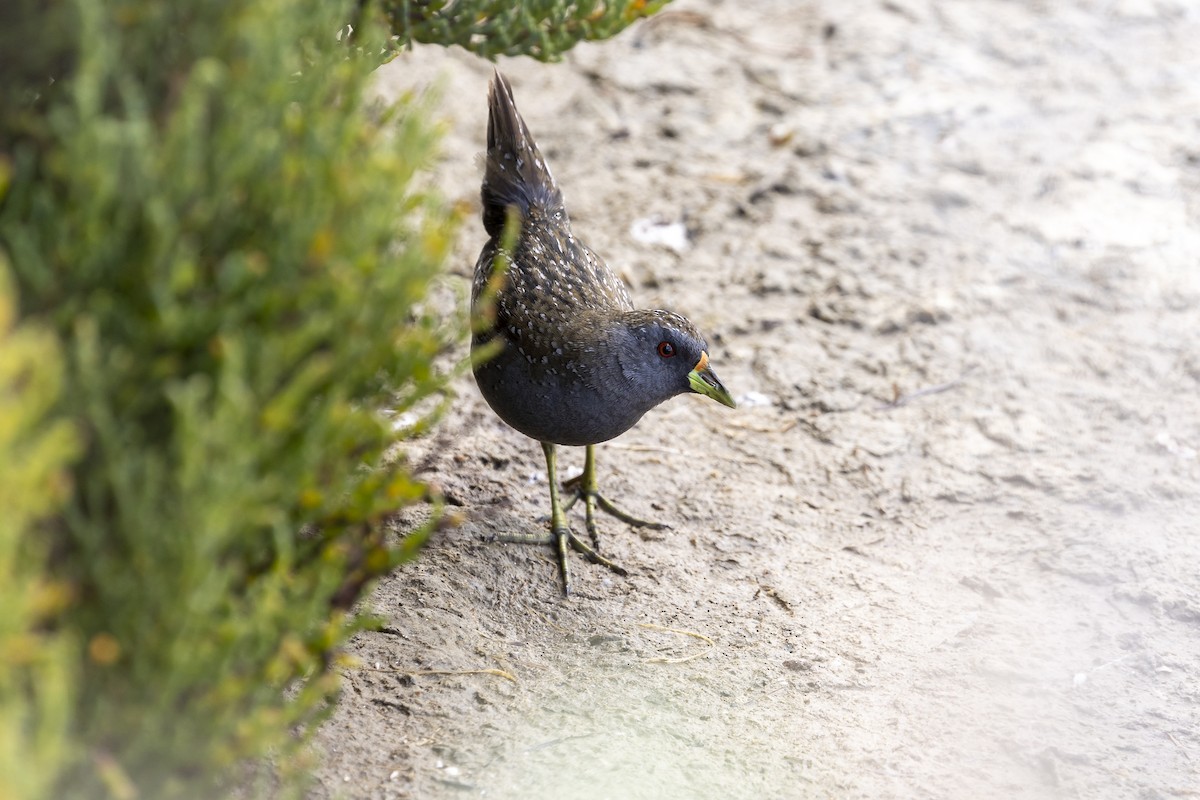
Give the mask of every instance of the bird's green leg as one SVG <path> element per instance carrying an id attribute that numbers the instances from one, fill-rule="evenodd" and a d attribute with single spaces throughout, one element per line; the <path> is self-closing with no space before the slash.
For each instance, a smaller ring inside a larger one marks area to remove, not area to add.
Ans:
<path id="1" fill-rule="evenodd" d="M 497 536 L 497 540 L 507 542 L 529 544 L 551 544 L 555 546 L 560 567 L 565 595 L 570 595 L 571 585 L 568 561 L 568 546 L 578 551 L 594 563 L 600 564 L 623 576 L 628 574 L 626 570 L 610 560 L 602 556 L 571 532 L 566 519 L 565 510 L 561 504 L 557 476 L 556 448 L 554 444 L 543 442 L 550 488 L 551 506 L 550 532 L 546 534 L 510 534 Z"/>
<path id="2" fill-rule="evenodd" d="M 595 445 L 587 445 L 585 453 L 585 464 L 583 472 L 578 476 L 564 483 L 564 488 L 575 491 L 572 497 L 563 510 L 568 512 L 582 496 L 585 506 L 586 527 L 595 548 L 599 550 L 599 539 L 595 519 L 595 509 L 598 505 L 601 510 L 634 527 L 643 527 L 656 530 L 670 528 L 665 524 L 641 519 L 633 516 L 619 509 L 599 492 L 595 466 Z"/>
<path id="3" fill-rule="evenodd" d="M 561 503 L 557 482 L 556 446 L 551 443 L 542 443 L 546 460 L 551 500 L 551 536 L 555 541 L 563 584 L 564 595 L 570 595 L 570 578 L 567 545 L 569 539 L 574 538 L 570 531 Z"/>

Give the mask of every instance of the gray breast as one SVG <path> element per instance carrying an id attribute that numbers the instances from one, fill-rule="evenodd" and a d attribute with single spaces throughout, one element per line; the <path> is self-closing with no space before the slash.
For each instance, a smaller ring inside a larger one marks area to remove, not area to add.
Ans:
<path id="1" fill-rule="evenodd" d="M 475 368 L 475 378 L 482 394 L 492 408 L 506 423 L 527 436 L 542 441 L 574 446 L 600 443 L 616 437 L 631 428 L 655 403 L 641 402 L 618 378 L 596 381 L 594 375 L 584 376 L 580 370 L 532 362 L 509 344 L 498 355 Z"/>

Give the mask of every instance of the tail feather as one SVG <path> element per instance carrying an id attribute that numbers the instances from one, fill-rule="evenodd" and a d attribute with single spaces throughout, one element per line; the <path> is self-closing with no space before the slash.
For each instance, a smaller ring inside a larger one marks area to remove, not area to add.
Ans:
<path id="1" fill-rule="evenodd" d="M 516 107 L 509 84 L 497 69 L 489 91 L 488 145 L 485 170 L 481 191 L 484 227 L 490 236 L 499 238 L 505 225 L 508 207 L 514 206 L 525 220 L 538 213 L 552 218 L 557 212 L 565 222 L 562 195 L 557 185 Z"/>

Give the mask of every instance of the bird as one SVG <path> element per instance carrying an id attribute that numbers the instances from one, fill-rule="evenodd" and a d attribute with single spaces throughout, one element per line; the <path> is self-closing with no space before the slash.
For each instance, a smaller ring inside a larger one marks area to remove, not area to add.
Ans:
<path id="1" fill-rule="evenodd" d="M 562 193 L 516 106 L 510 84 L 497 68 L 489 85 L 487 143 L 481 191 L 483 225 L 489 237 L 476 263 L 471 294 L 474 321 L 471 346 L 472 373 L 483 398 L 503 422 L 542 445 L 549 484 L 551 509 L 548 533 L 506 533 L 492 538 L 502 541 L 555 546 L 565 596 L 572 590 L 568 559 L 570 549 L 624 577 L 628 571 L 601 554 L 595 517 L 597 508 L 633 526 L 667 528 L 625 513 L 599 492 L 594 449 L 630 429 L 652 408 L 677 395 L 696 392 L 733 409 L 736 403 L 711 366 L 707 342 L 692 322 L 680 314 L 660 309 L 636 309 L 626 286 L 594 251 L 573 233 Z M 573 496 L 563 505 L 557 478 L 557 446 L 585 446 L 583 474 L 562 486 Z M 565 514 L 582 498 L 590 545 L 570 530 Z"/>

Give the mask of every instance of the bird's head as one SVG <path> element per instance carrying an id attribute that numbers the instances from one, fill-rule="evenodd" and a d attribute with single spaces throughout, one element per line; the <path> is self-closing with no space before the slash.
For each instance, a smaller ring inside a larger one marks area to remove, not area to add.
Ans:
<path id="1" fill-rule="evenodd" d="M 695 326 L 686 318 L 676 313 L 659 310 L 625 312 L 621 317 L 614 343 L 621 371 L 631 390 L 641 393 L 655 404 L 679 394 L 695 391 L 733 409 L 736 404 L 709 364 L 707 345 Z"/>

